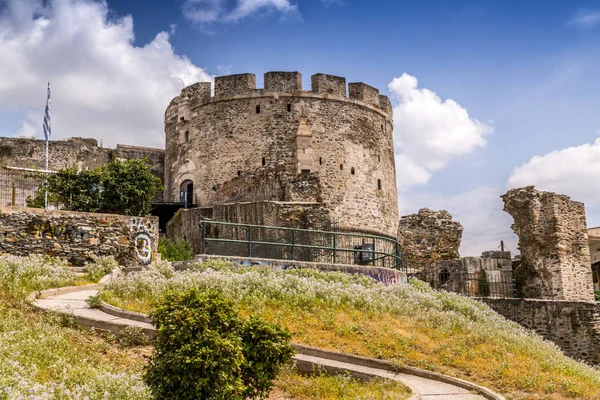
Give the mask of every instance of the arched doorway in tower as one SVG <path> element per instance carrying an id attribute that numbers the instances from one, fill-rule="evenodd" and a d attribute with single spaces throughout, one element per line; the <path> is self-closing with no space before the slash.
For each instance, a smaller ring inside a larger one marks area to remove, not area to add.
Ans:
<path id="1" fill-rule="evenodd" d="M 192 204 L 194 204 L 193 191 L 193 181 L 191 180 L 186 180 L 181 183 L 180 188 L 180 202 L 185 204 L 186 207 Z"/>

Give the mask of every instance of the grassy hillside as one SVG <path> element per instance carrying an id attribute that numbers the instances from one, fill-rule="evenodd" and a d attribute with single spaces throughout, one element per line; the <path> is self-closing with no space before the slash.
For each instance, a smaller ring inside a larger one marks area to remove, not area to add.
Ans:
<path id="1" fill-rule="evenodd" d="M 113 261 L 105 259 L 100 263 L 89 266 L 90 273 L 82 278 L 69 271 L 65 263 L 56 259 L 41 256 L 19 257 L 0 255 L 0 399 L 51 399 L 62 400 L 83 399 L 150 400 L 151 396 L 141 377 L 146 360 L 144 356 L 150 355 L 153 349 L 148 346 L 126 346 L 127 340 L 119 340 L 109 335 L 99 335 L 78 329 L 70 318 L 59 315 L 36 313 L 24 300 L 29 291 L 49 288 L 87 283 L 95 280 L 114 265 Z M 292 368 L 286 368 L 279 376 L 270 400 L 291 399 L 395 399 L 402 400 L 408 398 L 407 388 L 399 384 L 382 381 L 374 381 L 368 384 L 361 384 L 347 377 L 299 376 Z"/>
<path id="2" fill-rule="evenodd" d="M 204 289 L 215 289 L 234 301 L 240 312 L 245 315 L 253 314 L 281 324 L 294 333 L 294 342 L 390 360 L 453 375 L 487 386 L 513 399 L 600 399 L 600 372 L 596 369 L 577 362 L 563 355 L 557 347 L 500 316 L 483 304 L 460 296 L 433 291 L 419 281 L 403 286 L 385 286 L 368 278 L 307 270 L 291 270 L 280 272 L 237 267 L 218 261 L 194 266 L 190 271 L 176 273 L 165 264 L 158 264 L 137 275 L 124 277 L 108 285 L 102 293 L 102 298 L 111 304 L 136 311 L 147 312 L 158 302 L 165 290 L 177 290 L 192 286 Z"/>

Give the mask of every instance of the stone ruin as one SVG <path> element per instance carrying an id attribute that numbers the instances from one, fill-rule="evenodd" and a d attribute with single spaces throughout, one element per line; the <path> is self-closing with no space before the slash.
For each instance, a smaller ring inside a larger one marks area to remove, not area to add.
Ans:
<path id="1" fill-rule="evenodd" d="M 512 228 L 519 238 L 519 247 L 521 254 L 521 271 L 518 275 L 523 297 L 528 298 L 578 301 L 594 301 L 593 282 L 584 204 L 571 200 L 569 196 L 537 190 L 532 186 L 509 190 L 502 198 L 504 202 L 504 210 L 515 219 Z"/>
<path id="2" fill-rule="evenodd" d="M 421 208 L 418 213 L 401 217 L 398 230 L 398 240 L 401 246 L 403 259 L 403 263 L 408 269 L 416 272 L 425 270 L 434 262 L 446 260 L 458 260 L 463 228 L 459 222 L 453 220 L 451 214 L 446 210 L 434 211 L 427 208 Z"/>

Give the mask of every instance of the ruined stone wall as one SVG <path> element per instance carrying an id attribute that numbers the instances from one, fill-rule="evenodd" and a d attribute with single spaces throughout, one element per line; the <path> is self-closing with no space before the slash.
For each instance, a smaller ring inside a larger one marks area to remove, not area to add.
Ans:
<path id="1" fill-rule="evenodd" d="M 397 202 L 391 112 L 387 97 L 379 95 L 377 89 L 361 84 L 354 84 L 347 98 L 345 78 L 319 74 L 312 77 L 313 91 L 301 91 L 301 75 L 297 73 L 265 73 L 265 89 L 256 89 L 254 75 L 245 74 L 215 78 L 215 97 L 210 97 L 210 83 L 199 83 L 186 88 L 170 103 L 165 115 L 166 147 L 165 172 L 165 194 L 173 201 L 178 201 L 181 182 L 189 179 L 193 181 L 195 194 L 200 206 L 211 206 L 225 202 L 220 189 L 224 183 L 237 177 L 250 176 L 259 168 L 276 166 L 283 169 L 288 180 L 303 173 L 315 174 L 323 189 L 321 198 L 303 199 L 307 201 L 325 203 L 341 229 L 364 228 L 394 237 L 397 229 Z M 248 196 L 236 195 L 235 201 L 257 201 L 256 190 L 250 189 Z M 278 200 L 278 190 L 268 189 L 274 194 L 263 199 Z"/>
<path id="2" fill-rule="evenodd" d="M 49 142 L 49 170 L 58 170 L 65 167 L 76 165 L 81 168 L 94 169 L 103 165 L 111 160 L 111 149 L 99 147 L 97 140 L 93 139 L 79 138 L 71 138 L 64 140 L 53 140 Z M 4 165 L 15 167 L 41 169 L 45 169 L 45 141 L 39 139 L 25 138 L 0 137 L 0 158 Z"/>
<path id="3" fill-rule="evenodd" d="M 504 210 L 514 218 L 513 230 L 519 237 L 519 247 L 521 254 L 521 267 L 524 273 L 522 285 L 524 297 L 529 298 L 564 300 L 579 300 L 590 301 L 594 299 L 592 274 L 584 204 L 572 200 L 567 196 L 549 192 L 538 191 L 532 185 L 524 188 L 509 190 L 502 198 L 504 202 Z"/>
<path id="4" fill-rule="evenodd" d="M 397 236 L 402 250 L 403 264 L 413 270 L 423 270 L 436 261 L 447 260 L 457 260 L 459 256 L 459 250 L 463 228 L 459 222 L 453 221 L 450 213 L 444 210 L 435 212 L 424 207 L 416 214 L 407 215 L 400 218 Z"/>
<path id="5" fill-rule="evenodd" d="M 560 301 L 529 299 L 480 299 L 501 315 L 533 331 L 558 345 L 567 355 L 576 359 L 596 364 L 600 363 L 600 307 L 594 302 Z"/>
<path id="6" fill-rule="evenodd" d="M 201 251 L 201 233 L 199 225 L 201 220 L 210 219 L 215 221 L 268 226 L 278 226 L 294 228 L 306 228 L 318 226 L 325 221 L 330 221 L 329 210 L 321 203 L 304 203 L 290 202 L 258 201 L 256 202 L 223 204 L 205 208 L 181 209 L 176 214 L 167 224 L 167 236 L 173 240 L 184 238 L 192 245 L 193 251 L 198 255 Z M 237 249 L 235 245 L 231 245 L 229 251 L 223 254 L 236 255 L 242 253 L 242 249 Z M 233 238 L 245 239 L 246 230 L 240 229 L 239 234 L 229 235 Z M 228 228 L 219 227 L 222 232 Z"/>
<path id="7" fill-rule="evenodd" d="M 130 266 L 150 263 L 156 256 L 158 241 L 158 217 L 134 217 L 110 214 L 88 213 L 16 207 L 0 207 L 0 252 L 22 256 L 37 253 L 65 258 L 73 265 L 80 266 L 98 256 L 114 256 L 121 265 Z"/>

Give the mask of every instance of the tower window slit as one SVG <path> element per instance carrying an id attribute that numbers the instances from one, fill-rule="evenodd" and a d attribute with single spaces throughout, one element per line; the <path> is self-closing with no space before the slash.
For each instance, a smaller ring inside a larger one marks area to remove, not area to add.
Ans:
<path id="1" fill-rule="evenodd" d="M 290 112 L 291 112 L 291 104 L 287 104 L 287 111 Z"/>
<path id="2" fill-rule="evenodd" d="M 351 169 L 351 175 L 355 175 L 355 169 L 353 166 Z"/>
<path id="3" fill-rule="evenodd" d="M 382 190 L 382 183 L 381 179 L 378 179 L 377 182 L 378 190 Z"/>
<path id="4" fill-rule="evenodd" d="M 264 157 L 262 157 L 262 166 L 265 166 L 266 164 L 266 158 Z"/>
<path id="5" fill-rule="evenodd" d="M 260 109 L 260 105 L 256 105 L 256 112 L 258 115 L 261 111 Z"/>

